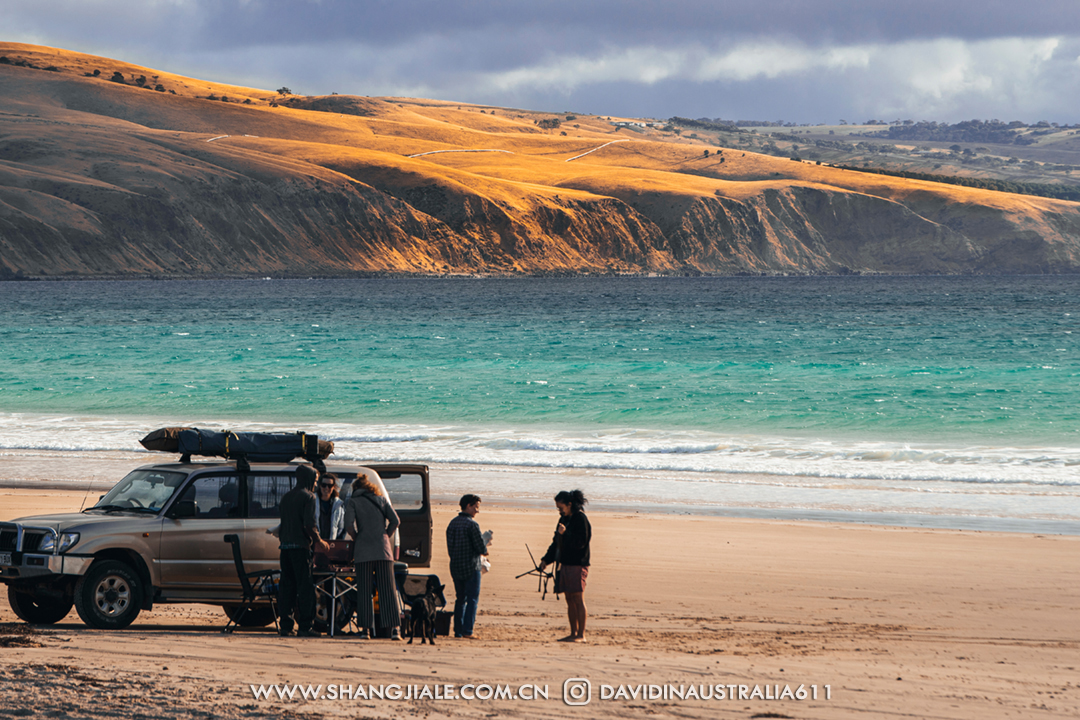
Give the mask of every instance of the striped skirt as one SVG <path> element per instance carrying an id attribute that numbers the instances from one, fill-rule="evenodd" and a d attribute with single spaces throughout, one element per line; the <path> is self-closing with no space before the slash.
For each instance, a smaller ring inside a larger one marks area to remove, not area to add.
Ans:
<path id="1" fill-rule="evenodd" d="M 357 594 L 357 611 L 360 628 L 375 628 L 373 601 L 374 592 L 377 588 L 379 602 L 379 620 L 378 627 L 385 628 L 400 626 L 400 611 L 396 588 L 392 561 L 386 560 L 360 562 L 356 566 Z"/>

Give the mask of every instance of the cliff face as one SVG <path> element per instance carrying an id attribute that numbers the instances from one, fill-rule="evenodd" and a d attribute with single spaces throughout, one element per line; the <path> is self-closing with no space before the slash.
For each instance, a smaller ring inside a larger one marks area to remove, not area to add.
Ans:
<path id="1" fill-rule="evenodd" d="M 755 223 L 762 228 L 763 239 L 756 256 L 768 259 L 770 270 L 788 262 L 792 273 L 801 268 L 827 272 L 870 271 L 878 272 L 945 273 L 965 272 L 977 258 L 979 251 L 968 239 L 945 226 L 928 220 L 904 205 L 887 199 L 849 192 L 795 186 L 778 190 L 767 190 L 743 206 L 751 217 L 741 235 L 750 233 Z"/>
<path id="2" fill-rule="evenodd" d="M 172 94 L 105 81 L 81 71 L 98 65 L 109 76 L 113 61 L 72 54 L 57 72 L 0 65 L 0 95 L 8 112 L 0 113 L 0 276 L 203 275 L 328 275 L 379 272 L 460 273 L 583 272 L 758 273 L 1063 273 L 1080 271 L 1080 205 L 854 173 L 743 153 L 709 173 L 686 171 L 686 146 L 627 140 L 609 147 L 611 127 L 595 118 L 564 137 L 506 113 L 497 118 L 447 104 L 336 97 L 299 99 L 289 106 L 268 92 L 214 87 L 244 101 L 210 101 L 176 81 Z M 0 48 L 33 58 L 28 45 Z"/>
<path id="3" fill-rule="evenodd" d="M 384 270 L 437 272 L 444 267 L 480 264 L 478 254 L 442 224 L 367 186 L 309 176 L 258 178 L 228 173 L 193 178 L 140 171 L 144 184 L 40 173 L 31 178 L 24 176 L 18 188 L 0 187 L 0 241 L 4 266 L 29 275 L 100 274 L 309 273 Z M 112 167 L 90 175 L 111 174 Z"/>

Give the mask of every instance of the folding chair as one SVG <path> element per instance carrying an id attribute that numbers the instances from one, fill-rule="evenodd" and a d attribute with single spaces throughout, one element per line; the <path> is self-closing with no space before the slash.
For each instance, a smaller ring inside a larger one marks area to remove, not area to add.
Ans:
<path id="1" fill-rule="evenodd" d="M 352 562 L 353 556 L 353 540 L 331 540 L 327 551 L 315 550 L 313 557 L 313 571 L 316 593 L 316 613 L 314 623 L 316 628 L 327 633 L 332 637 L 354 624 L 356 586 L 355 567 Z"/>
<path id="2" fill-rule="evenodd" d="M 229 534 L 224 536 L 224 542 L 231 543 L 234 562 L 243 591 L 242 602 L 240 606 L 230 614 L 229 622 L 222 632 L 231 632 L 239 625 L 241 619 L 258 599 L 269 599 L 270 605 L 273 615 L 275 628 L 278 628 L 277 595 L 277 587 L 280 580 L 280 570 L 269 570 L 245 572 L 238 534 Z"/>
<path id="3" fill-rule="evenodd" d="M 411 612 L 412 604 L 426 595 L 430 589 L 436 592 L 434 596 L 435 600 L 436 616 L 435 635 L 448 636 L 450 624 L 453 614 L 442 609 L 447 606 L 447 601 L 441 589 L 443 586 L 436 574 L 406 574 L 397 576 L 399 597 L 404 607 L 403 613 L 406 617 L 408 623 L 412 623 Z"/>

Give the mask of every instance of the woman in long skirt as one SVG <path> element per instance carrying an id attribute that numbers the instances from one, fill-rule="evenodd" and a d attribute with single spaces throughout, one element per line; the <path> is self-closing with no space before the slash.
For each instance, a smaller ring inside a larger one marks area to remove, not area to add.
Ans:
<path id="1" fill-rule="evenodd" d="M 370 481 L 366 474 L 360 474 L 353 483 L 352 493 L 346 506 L 344 524 L 345 531 L 354 539 L 354 560 L 356 564 L 358 617 L 361 628 L 361 638 L 367 638 L 369 628 L 374 628 L 373 591 L 377 587 L 379 599 L 379 628 L 391 628 L 391 639 L 400 640 L 400 616 L 393 568 L 394 562 L 392 539 L 400 523 L 396 513 L 378 486 Z"/>

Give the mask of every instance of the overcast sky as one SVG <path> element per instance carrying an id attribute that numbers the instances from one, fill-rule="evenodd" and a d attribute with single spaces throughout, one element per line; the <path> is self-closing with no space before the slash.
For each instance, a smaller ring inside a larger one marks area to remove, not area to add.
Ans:
<path id="1" fill-rule="evenodd" d="M 675 116 L 827 123 L 904 119 L 949 121 L 988 119 L 1080 123 L 1080 0 L 654 0 L 159 0 L 0 0 L 0 38 L 103 55 L 179 74 L 269 89 L 285 86 L 300 94 L 392 95 L 433 98 L 541 110 L 659 118 Z"/>

